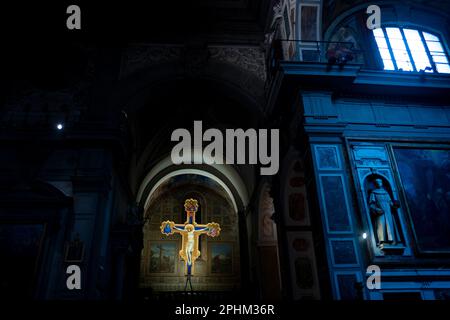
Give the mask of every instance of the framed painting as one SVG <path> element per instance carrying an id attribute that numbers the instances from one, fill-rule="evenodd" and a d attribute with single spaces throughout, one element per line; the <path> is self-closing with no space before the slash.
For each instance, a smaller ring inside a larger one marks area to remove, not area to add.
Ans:
<path id="1" fill-rule="evenodd" d="M 78 262 L 78 263 L 83 261 L 84 253 L 84 243 L 80 240 L 78 235 L 78 237 L 77 238 L 70 242 L 66 244 L 65 255 L 65 262 L 71 263 L 74 262 Z"/>
<path id="2" fill-rule="evenodd" d="M 317 164 L 319 170 L 340 170 L 341 166 L 339 156 L 339 151 L 338 146 L 334 145 L 315 145 L 314 147 Z"/>
<path id="3" fill-rule="evenodd" d="M 413 232 L 418 251 L 422 253 L 450 253 L 450 157 L 450 149 L 408 147 L 402 146 L 393 146 L 393 153 L 396 163 L 403 192 L 411 222 Z"/>
<path id="4" fill-rule="evenodd" d="M 174 241 L 157 241 L 150 244 L 148 261 L 149 265 L 149 273 L 176 273 L 176 266 L 178 259 L 178 252 L 177 243 Z"/>
<path id="5" fill-rule="evenodd" d="M 233 244 L 231 243 L 217 242 L 209 243 L 209 256 L 210 274 L 233 274 Z"/>
<path id="6" fill-rule="evenodd" d="M 301 21 L 300 29 L 301 39 L 305 41 L 316 41 L 320 39 L 318 39 L 319 33 L 319 23 L 318 25 L 319 17 L 319 5 L 311 4 L 313 5 L 306 5 L 302 4 L 299 8 L 300 8 L 300 23 Z"/>

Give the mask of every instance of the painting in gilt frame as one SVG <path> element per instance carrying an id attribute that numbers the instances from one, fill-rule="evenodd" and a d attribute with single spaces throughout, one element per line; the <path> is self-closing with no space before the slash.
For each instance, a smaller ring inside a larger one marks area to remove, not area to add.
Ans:
<path id="1" fill-rule="evenodd" d="M 176 269 L 176 264 L 178 255 L 178 251 L 176 242 L 166 241 L 162 241 L 158 242 L 154 242 L 150 244 L 149 261 L 149 273 L 175 273 Z"/>
<path id="2" fill-rule="evenodd" d="M 450 164 L 450 149 L 423 149 L 407 147 L 394 147 L 393 150 L 407 206 L 418 251 L 424 253 L 450 253 Z"/>
<path id="3" fill-rule="evenodd" d="M 209 256 L 210 258 L 210 274 L 233 274 L 233 248 L 232 243 L 214 243 L 216 242 L 208 244 L 210 245 L 210 252 Z"/>

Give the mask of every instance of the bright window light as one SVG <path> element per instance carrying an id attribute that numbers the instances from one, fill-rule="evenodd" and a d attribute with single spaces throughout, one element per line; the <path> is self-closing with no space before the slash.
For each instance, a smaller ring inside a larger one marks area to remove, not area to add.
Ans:
<path id="1" fill-rule="evenodd" d="M 423 31 L 407 28 L 389 27 L 378 28 L 373 30 L 373 34 L 384 66 L 384 70 L 409 71 L 435 73 L 445 73 L 450 74 L 450 68 L 448 56 L 439 38 L 435 35 Z"/>

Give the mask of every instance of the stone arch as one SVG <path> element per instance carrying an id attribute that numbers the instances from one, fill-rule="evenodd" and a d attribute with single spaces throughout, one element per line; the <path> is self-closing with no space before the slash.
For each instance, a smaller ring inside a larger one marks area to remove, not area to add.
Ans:
<path id="1" fill-rule="evenodd" d="M 186 197 L 192 197 L 200 202 L 202 221 L 196 221 L 200 223 L 215 222 L 220 224 L 222 230 L 219 237 L 210 238 L 205 235 L 199 238 L 199 247 L 200 255 L 196 262 L 195 272 L 192 283 L 196 291 L 223 291 L 238 290 L 241 284 L 240 242 L 245 240 L 240 239 L 238 213 L 233 207 L 227 191 L 208 175 L 197 171 L 185 171 L 177 171 L 175 175 L 165 175 L 151 192 L 147 198 L 144 213 L 145 217 L 143 231 L 144 248 L 142 252 L 140 278 L 140 285 L 142 289 L 151 288 L 157 292 L 176 291 L 182 291 L 185 284 L 184 270 L 184 262 L 179 259 L 178 252 L 181 247 L 179 234 L 168 237 L 161 234 L 160 227 L 161 222 L 168 220 L 183 224 L 186 219 L 183 206 Z"/>
<path id="2" fill-rule="evenodd" d="M 206 72 L 189 81 L 205 81 L 228 92 L 232 91 L 235 96 L 241 101 L 243 106 L 261 109 L 264 104 L 263 95 L 264 81 L 250 74 L 238 67 L 225 62 L 215 62 L 210 64 L 210 69 Z M 127 112 L 131 112 L 141 107 L 144 101 L 157 89 L 171 84 L 175 79 L 187 79 L 181 70 L 174 69 L 171 65 L 162 64 L 157 66 L 150 67 L 140 72 L 144 75 L 136 76 L 121 80 L 122 86 L 122 90 L 117 95 L 117 103 Z"/>
<path id="3" fill-rule="evenodd" d="M 137 204 L 144 209 L 144 215 L 151 208 L 152 202 L 151 200 L 157 192 L 158 188 L 171 179 L 188 175 L 198 176 L 213 181 L 217 187 L 213 190 L 222 189 L 223 198 L 228 198 L 232 214 L 235 216 L 235 224 L 231 221 L 231 227 L 236 226 L 234 233 L 228 233 L 227 239 L 232 243 L 232 236 L 236 237 L 237 241 L 233 247 L 233 254 L 235 258 L 235 264 L 233 264 L 233 271 L 236 265 L 239 270 L 239 279 L 241 288 L 245 289 L 248 276 L 248 244 L 247 230 L 248 226 L 245 219 L 246 210 L 249 200 L 248 192 L 245 184 L 236 171 L 230 166 L 221 165 L 216 168 L 212 165 L 199 167 L 189 166 L 174 166 L 171 162 L 169 156 L 155 165 L 142 181 L 136 199 Z M 213 248 L 208 244 L 211 242 L 202 240 L 200 244 L 200 250 L 212 256 Z M 209 203 L 205 219 L 217 219 L 217 215 L 211 216 L 216 211 L 218 202 L 214 202 L 214 208 L 209 208 Z M 212 264 L 210 257 L 201 262 L 204 273 L 205 263 Z M 209 290 L 214 287 L 200 285 L 200 290 Z M 189 191 L 183 193 L 183 196 L 190 195 Z M 145 216 L 145 221 L 148 221 L 149 217 Z M 227 226 L 228 221 L 222 220 Z M 209 264 L 207 268 L 212 268 Z M 219 208 L 220 212 L 224 211 Z"/>
<path id="4" fill-rule="evenodd" d="M 145 209 L 148 204 L 148 199 L 158 186 L 167 179 L 173 176 L 184 174 L 198 174 L 212 179 L 225 189 L 232 201 L 234 209 L 236 212 L 245 210 L 249 202 L 249 194 L 246 185 L 238 173 L 232 166 L 226 165 L 219 165 L 215 164 L 202 166 L 202 169 L 192 165 L 181 165 L 177 166 L 173 165 L 169 155 L 159 162 L 149 171 L 140 184 L 136 198 L 136 202 Z"/>
<path id="5" fill-rule="evenodd" d="M 215 78 L 204 78 L 195 80 L 181 79 L 172 79 L 167 81 L 151 83 L 133 96 L 123 105 L 128 117 L 133 145 L 132 161 L 133 165 L 130 172 L 130 183 L 132 191 L 136 195 L 139 184 L 139 179 L 143 176 L 162 160 L 166 153 L 170 153 L 170 147 L 174 145 L 170 142 L 171 132 L 178 128 L 185 128 L 189 130 L 193 125 L 193 120 L 203 120 L 205 128 L 257 128 L 264 120 L 264 115 L 261 106 L 251 94 L 242 92 L 238 85 Z M 189 97 L 183 96 L 187 89 L 185 85 L 203 88 L 204 83 L 204 88 L 202 92 L 188 92 Z M 195 111 L 184 114 L 190 108 L 182 107 L 189 103 Z M 216 100 L 211 100 L 203 96 L 203 91 L 207 92 Z M 158 118 L 164 117 L 165 121 L 159 121 Z M 178 114 L 178 117 L 174 118 L 172 114 Z M 234 117 L 237 113 L 240 117 Z"/>
<path id="6" fill-rule="evenodd" d="M 222 129 L 227 128 L 257 128 L 265 121 L 264 110 L 265 100 L 263 96 L 265 76 L 264 60 L 262 70 L 253 68 L 253 54 L 259 59 L 261 48 L 254 46 L 252 48 L 238 47 L 230 49 L 222 48 L 208 49 L 210 57 L 201 62 L 195 72 L 186 72 L 186 67 L 191 68 L 180 54 L 184 49 L 170 57 L 170 61 L 156 61 L 149 64 L 142 63 L 132 72 L 127 72 L 123 62 L 118 89 L 113 99 L 116 107 L 126 115 L 131 129 L 131 138 L 133 142 L 132 155 L 130 163 L 129 184 L 137 205 L 146 210 L 149 204 L 147 200 L 158 187 L 168 179 L 186 174 L 194 174 L 216 181 L 225 191 L 239 220 L 239 229 L 241 260 L 242 283 L 248 280 L 247 263 L 249 246 L 247 231 L 249 227 L 246 220 L 247 208 L 254 186 L 256 168 L 249 166 L 211 165 L 173 165 L 170 158 L 170 134 L 177 128 L 190 128 L 194 122 L 178 113 L 191 109 L 185 107 L 186 99 L 190 104 L 198 98 L 210 103 L 211 99 L 204 94 L 217 95 L 217 100 L 230 99 L 230 108 L 221 108 L 212 101 L 211 107 L 200 109 L 203 113 L 199 120 L 203 120 L 203 114 L 209 121 L 204 121 L 205 127 Z M 165 121 L 158 121 L 158 114 L 168 110 L 172 113 L 164 116 Z M 145 135 L 141 127 L 154 129 Z M 167 103 L 166 97 L 174 97 L 172 103 Z M 228 117 L 222 117 L 220 112 L 226 112 Z M 203 91 L 188 91 L 199 88 Z M 179 117 L 171 117 L 176 112 Z M 139 121 L 145 125 L 139 127 Z M 185 97 L 186 90 L 189 96 Z"/>
<path id="7" fill-rule="evenodd" d="M 162 84 L 168 85 L 175 79 L 187 79 L 191 81 L 204 80 L 209 83 L 214 83 L 220 88 L 225 88 L 242 101 L 242 105 L 255 107 L 262 110 L 265 103 L 264 94 L 264 84 L 266 80 L 264 50 L 257 46 L 241 47 L 237 46 L 231 47 L 210 46 L 201 48 L 199 52 L 206 55 L 202 60 L 196 62 L 197 72 L 189 72 L 192 61 L 186 57 L 186 52 L 190 52 L 188 47 L 175 46 L 162 49 L 158 47 L 132 47 L 127 49 L 134 52 L 124 53 L 118 88 L 114 101 L 127 112 L 131 112 L 135 109 L 141 107 L 143 99 L 151 94 L 153 90 Z M 162 50 L 166 50 L 166 60 L 156 60 L 157 55 L 152 56 L 151 52 L 155 50 L 160 54 Z"/>

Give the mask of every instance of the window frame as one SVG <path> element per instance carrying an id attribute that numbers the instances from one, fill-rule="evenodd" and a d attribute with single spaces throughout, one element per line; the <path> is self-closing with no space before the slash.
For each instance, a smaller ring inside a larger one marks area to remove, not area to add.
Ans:
<path id="1" fill-rule="evenodd" d="M 443 38 L 442 34 L 434 30 L 430 30 L 421 26 L 413 25 L 386 24 L 379 27 L 382 31 L 385 39 L 394 68 L 394 70 L 384 70 L 384 63 L 373 30 L 370 30 L 371 38 L 375 51 L 377 52 L 376 59 L 381 70 L 387 72 L 400 72 L 413 74 L 424 73 L 438 75 L 450 76 L 450 73 L 443 73 L 438 71 L 425 39 L 423 33 L 428 33 L 438 38 L 439 42 L 443 49 L 444 56 L 447 58 L 448 64 L 450 67 L 450 57 L 449 50 L 446 43 Z M 404 29 L 409 29 L 418 31 L 420 37 L 429 61 L 433 72 L 427 72 L 418 70 L 405 35 Z M 391 44 L 391 42 L 387 34 L 386 28 L 398 28 L 402 36 L 403 43 L 407 52 L 413 70 L 409 71 L 405 70 L 399 70 Z"/>

